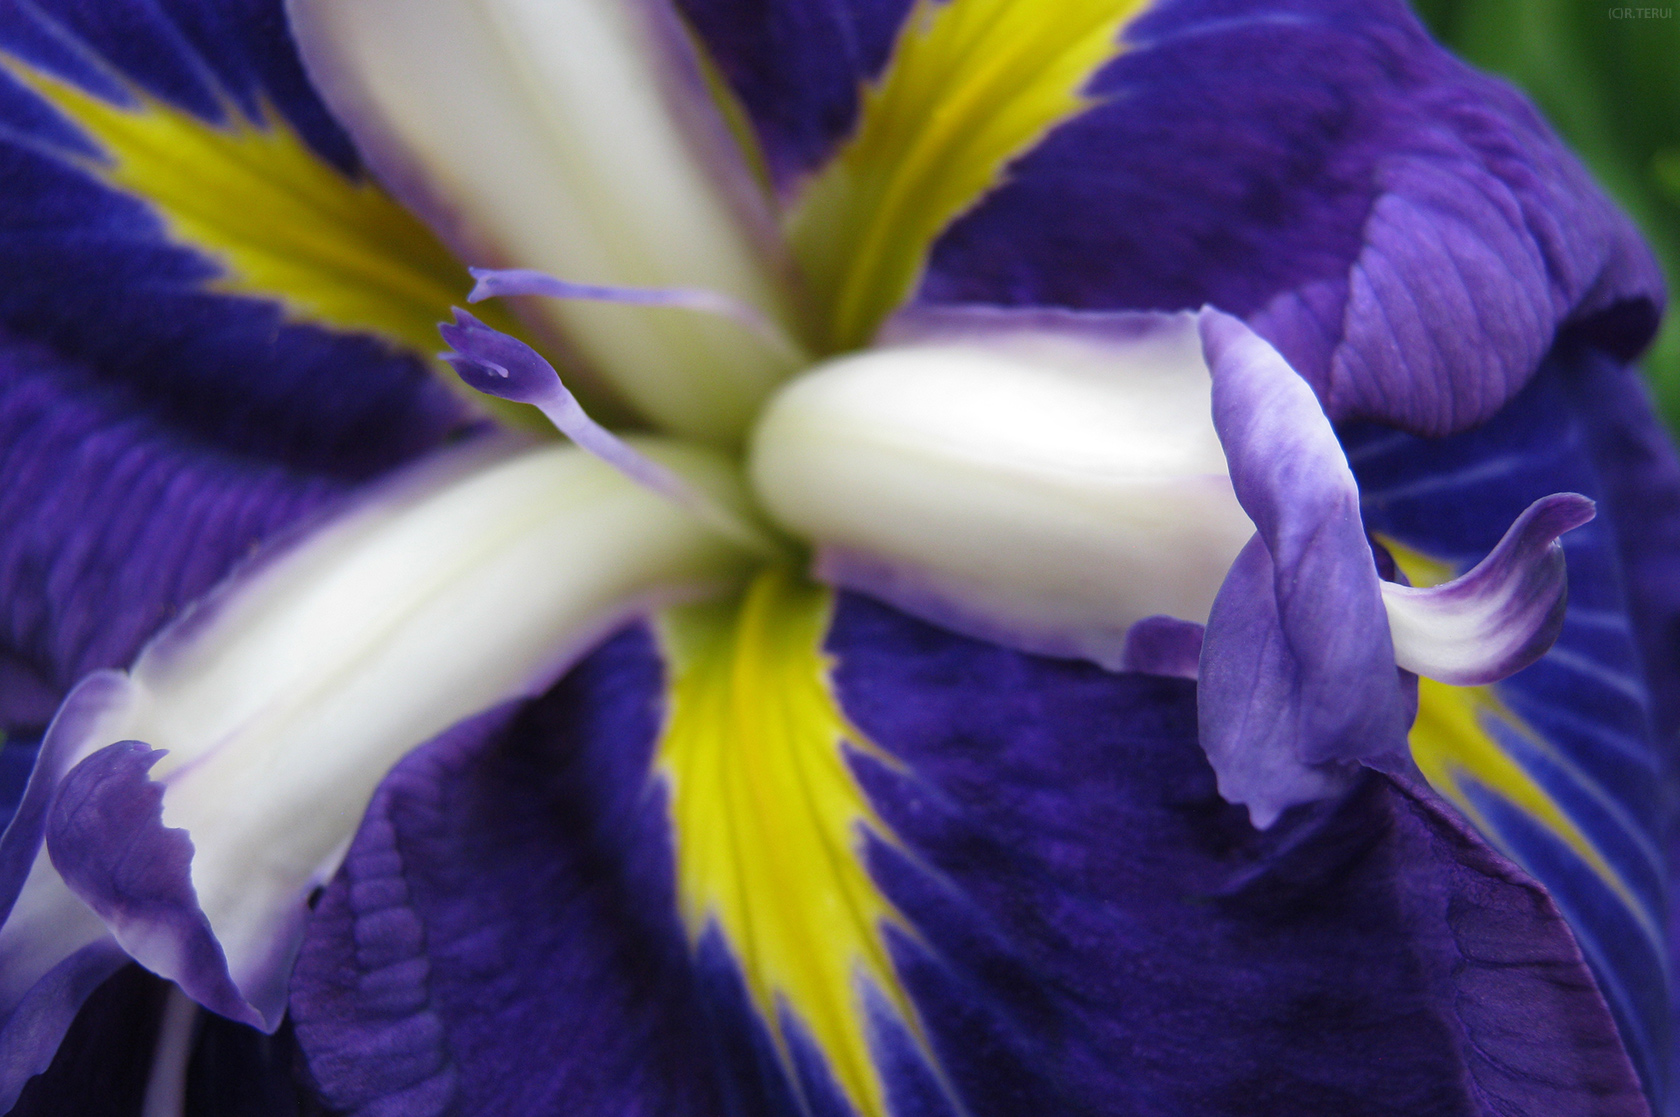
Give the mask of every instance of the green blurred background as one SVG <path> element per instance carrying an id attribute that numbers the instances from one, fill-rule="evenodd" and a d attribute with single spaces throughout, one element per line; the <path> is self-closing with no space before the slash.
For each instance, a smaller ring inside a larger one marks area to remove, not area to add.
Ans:
<path id="1" fill-rule="evenodd" d="M 1662 260 L 1671 293 L 1680 297 L 1680 0 L 1414 0 L 1415 7 L 1441 40 L 1472 64 L 1506 77 L 1524 89 L 1642 229 Z M 1670 426 L 1680 433 L 1680 315 L 1672 310 L 1658 339 L 1644 365 Z M 1643 10 L 1657 15 L 1642 17 L 1632 14 Z"/>

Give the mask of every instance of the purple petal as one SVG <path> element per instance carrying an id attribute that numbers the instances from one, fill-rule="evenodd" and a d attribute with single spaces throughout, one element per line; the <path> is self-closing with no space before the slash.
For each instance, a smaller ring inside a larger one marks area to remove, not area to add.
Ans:
<path id="1" fill-rule="evenodd" d="M 265 540 L 272 539 L 336 498 L 345 489 L 345 476 L 265 460 L 238 447 L 237 440 L 207 440 L 195 425 L 170 414 L 189 400 L 213 413 L 214 401 L 191 389 L 163 398 L 104 378 L 34 347 L 0 341 L 0 472 L 8 481 L 0 490 L 0 658 L 14 657 L 32 677 L 30 708 L 0 702 L 18 717 L 0 726 L 12 732 L 40 727 L 66 689 L 90 671 L 127 665 L 147 638 Z M 334 411 L 332 397 L 317 397 L 317 404 Z"/>
<path id="2" fill-rule="evenodd" d="M 1262 539 L 1258 535 L 1237 559 L 1215 602 L 1208 624 L 1199 673 L 1200 738 L 1218 778 L 1219 791 L 1229 802 L 1247 805 L 1254 826 L 1268 829 L 1287 808 L 1327 798 L 1346 790 L 1357 770 L 1355 762 L 1334 760 L 1310 762 L 1304 756 L 1305 734 L 1323 731 L 1304 709 L 1305 668 L 1294 652 L 1280 622 L 1276 592 L 1277 572 Z"/>
<path id="3" fill-rule="evenodd" d="M 296 323 L 276 301 L 231 295 L 214 289 L 226 263 L 181 244 L 148 203 L 89 174 L 89 142 L 42 100 L 8 77 L 0 94 L 0 163 L 7 234 L 0 244 L 0 267 L 10 279 L 0 293 L 0 329 L 8 340 L 42 343 L 72 362 L 99 370 L 107 393 L 117 385 L 153 420 L 165 419 L 184 436 L 233 453 L 341 475 L 364 475 L 389 467 L 447 434 L 464 419 L 460 403 L 412 355 L 398 354 L 381 340 Z M 231 111 L 278 114 L 320 156 L 346 173 L 357 174 L 356 153 L 305 78 L 276 0 L 243 0 L 239 4 L 42 1 L 8 5 L 0 21 L 0 51 L 122 105 L 139 90 L 213 125 L 227 122 Z"/>
<path id="4" fill-rule="evenodd" d="M 677 0 L 677 6 L 703 39 L 711 55 L 746 108 L 776 183 L 785 189 L 816 168 L 855 125 L 862 88 L 880 74 L 905 16 L 912 7 L 911 0 L 864 0 L 840 4 L 825 0 L 780 0 L 776 3 L 744 4 L 731 0 Z"/>
<path id="5" fill-rule="evenodd" d="M 894 761 L 857 766 L 896 841 L 875 846 L 872 866 L 914 932 L 899 942 L 899 960 L 949 1077 L 965 1100 L 1010 1099 L 990 1112 L 1025 1114 L 1085 1111 L 1321 1117 L 1328 1112 L 1583 1114 L 1647 1112 L 1634 1075 L 1575 943 L 1544 890 L 1489 847 L 1432 793 L 1364 771 L 1347 797 L 1306 808 L 1259 836 L 1217 794 L 1196 744 L 1194 688 L 1183 681 L 1116 675 L 966 642 L 855 597 L 843 598 L 829 642 L 848 714 Z"/>
<path id="6" fill-rule="evenodd" d="M 1598 498 L 1614 528 L 1629 597 L 1628 615 L 1638 638 L 1648 680 L 1659 741 L 1680 741 L 1680 642 L 1673 637 L 1680 628 L 1680 466 L 1671 437 L 1652 405 L 1649 389 L 1637 368 L 1592 351 L 1567 353 L 1573 375 L 1566 380 L 1603 488 Z"/>
<path id="7" fill-rule="evenodd" d="M 664 795 L 648 793 L 647 768 L 659 722 L 659 667 L 644 629 L 605 644 L 547 700 L 517 719 L 509 708 L 490 712 L 444 734 L 397 765 L 378 793 L 344 863 L 315 910 L 293 980 L 291 1011 L 312 1072 L 332 1108 L 367 1117 L 465 1112 L 638 1112 L 701 1116 L 727 1111 L 710 1063 L 714 1047 L 687 963 L 687 944 L 676 910 Z"/>
<path id="8" fill-rule="evenodd" d="M 1137 621 L 1127 633 L 1122 658 L 1122 670 L 1193 679 L 1198 677 L 1199 663 L 1205 635 L 1205 626 L 1168 616 L 1153 616 Z"/>
<path id="9" fill-rule="evenodd" d="M 31 1077 L 47 1071 L 85 1001 L 129 960 L 122 949 L 106 937 L 76 950 L 36 982 L 21 1001 L 0 1017 L 0 1111 L 10 1110 L 23 1093 L 25 1104 L 19 1114 L 28 1114 L 30 1095 L 25 1089 Z M 108 1078 L 104 1085 L 108 1091 L 113 1085 Z"/>
<path id="10" fill-rule="evenodd" d="M 1567 591 L 1565 560 L 1558 536 L 1593 519 L 1593 502 L 1577 494 L 1555 494 L 1535 502 L 1512 525 L 1493 552 L 1469 572 L 1443 585 L 1428 588 L 1381 584 L 1398 666 L 1420 675 L 1463 687 L 1499 681 L 1534 662 L 1552 646 L 1563 626 Z"/>
<path id="11" fill-rule="evenodd" d="M 1356 4 L 1335 0 L 1180 0 L 1152 5 L 1128 28 L 1129 47 L 1089 87 L 1095 105 L 1013 165 L 1007 182 L 951 227 L 935 247 L 921 295 L 925 300 L 1172 310 L 1213 304 L 1249 320 L 1314 387 L 1335 420 L 1364 416 L 1432 435 L 1464 429 L 1489 417 L 1524 384 L 1560 331 L 1589 335 L 1623 359 L 1636 355 L 1653 333 L 1663 299 L 1660 273 L 1636 234 L 1523 98 L 1505 84 L 1470 71 L 1433 43 L 1401 0 Z"/>
<path id="12" fill-rule="evenodd" d="M 927 1040 L 924 1048 L 879 1017 L 876 1055 L 894 1112 L 1017 1114 L 1154 1111 L 1190 1117 L 1313 1117 L 1367 1098 L 1402 1113 L 1636 1117 L 1649 1113 L 1609 1016 L 1568 931 L 1544 893 L 1425 791 L 1364 771 L 1346 797 L 1304 809 L 1263 835 L 1219 797 L 1196 740 L 1195 688 L 1183 680 L 1117 674 L 965 640 L 857 596 L 842 596 L 827 645 L 846 712 L 890 760 L 852 756 L 851 765 L 895 839 L 867 845 L 869 870 L 906 920 L 892 953 Z M 691 954 L 677 913 L 667 803 L 647 782 L 662 715 L 660 666 L 645 630 L 632 630 L 607 644 L 546 697 L 517 714 L 498 710 L 412 754 L 389 777 L 309 926 L 291 1003 L 311 1069 L 333 1107 L 357 1115 L 548 1111 L 772 1114 L 799 1110 L 712 937 Z M 922 1063 L 931 1051 L 943 1070 L 936 1082 Z"/>
<path id="13" fill-rule="evenodd" d="M 146 773 L 164 754 L 134 740 L 109 745 L 81 762 L 63 781 L 48 821 L 46 839 L 54 864 L 72 890 L 102 918 L 128 954 L 154 972 L 171 976 L 192 998 L 224 1016 L 273 1031 L 284 1010 L 284 986 L 294 942 L 279 934 L 278 969 L 266 974 L 247 974 L 236 984 L 220 944 L 199 904 L 192 880 L 193 842 L 184 830 L 167 828 L 162 821 L 164 786 L 151 780 Z"/>
<path id="14" fill-rule="evenodd" d="M 1238 500 L 1260 531 L 1222 589 L 1210 617 L 1202 659 L 1204 735 L 1221 783 L 1252 806 L 1259 825 L 1308 793 L 1314 781 L 1303 776 L 1306 766 L 1357 760 L 1403 749 L 1413 710 L 1401 687 L 1378 576 L 1360 514 L 1358 489 L 1336 436 L 1311 389 L 1270 346 L 1236 319 L 1210 310 L 1202 316 L 1202 334 L 1213 376 L 1214 421 L 1227 455 Z M 1224 767 L 1242 758 L 1243 777 Z M 1250 688 L 1246 671 L 1266 671 Z"/>
<path id="15" fill-rule="evenodd" d="M 1432 685 L 1432 717 L 1413 728 L 1413 749 L 1455 762 L 1430 774 L 1475 816 L 1487 836 L 1541 882 L 1566 916 L 1621 1027 L 1625 1042 L 1662 1112 L 1666 1063 L 1672 1050 L 1669 962 L 1662 929 L 1670 869 L 1664 847 L 1673 807 L 1664 772 L 1672 741 L 1653 715 L 1652 695 L 1672 670 L 1672 636 L 1664 618 L 1662 570 L 1676 559 L 1659 551 L 1667 498 L 1660 480 L 1640 475 L 1662 459 L 1600 447 L 1590 428 L 1605 419 L 1618 426 L 1638 417 L 1640 400 L 1615 366 L 1565 345 L 1506 409 L 1483 427 L 1444 439 L 1424 439 L 1377 427 L 1344 427 L 1342 433 L 1360 482 L 1367 523 L 1381 538 L 1442 568 L 1466 570 L 1499 546 L 1503 529 L 1538 497 L 1566 490 L 1597 499 L 1599 516 L 1560 538 L 1568 562 L 1569 598 L 1557 644 L 1533 665 L 1477 695 Z M 1480 724 L 1442 725 L 1439 715 L 1453 711 L 1455 695 Z M 1627 564 L 1626 539 L 1641 539 L 1648 570 Z M 1525 783 L 1544 795 L 1526 810 L 1512 805 Z M 1613 475 L 1634 482 L 1612 501 L 1606 483 Z M 1558 815 L 1580 835 L 1572 841 L 1558 834 Z M 1641 639 L 1658 654 L 1643 660 Z"/>

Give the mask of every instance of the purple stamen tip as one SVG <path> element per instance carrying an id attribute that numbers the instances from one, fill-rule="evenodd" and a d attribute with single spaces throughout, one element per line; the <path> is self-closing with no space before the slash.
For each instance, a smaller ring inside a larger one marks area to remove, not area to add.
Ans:
<path id="1" fill-rule="evenodd" d="M 472 303 L 477 303 L 496 296 L 494 288 L 494 277 L 497 273 L 497 269 L 469 267 L 468 271 L 470 276 L 475 280 L 475 285 L 467 296 L 467 302 Z"/>
<path id="2" fill-rule="evenodd" d="M 454 312 L 455 322 L 439 324 L 439 332 L 452 351 L 440 355 L 470 387 L 486 394 L 518 402 L 538 404 L 552 399 L 563 390 L 557 372 L 539 354 L 519 340 L 486 325 L 467 312 L 456 308 Z"/>

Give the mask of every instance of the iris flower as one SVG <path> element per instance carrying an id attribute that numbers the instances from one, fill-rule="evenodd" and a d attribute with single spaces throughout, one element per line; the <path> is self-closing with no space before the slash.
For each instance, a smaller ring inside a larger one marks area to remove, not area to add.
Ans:
<path id="1" fill-rule="evenodd" d="M 353 1114 L 1634 1114 L 1670 1111 L 1665 869 L 1680 611 L 1680 473 L 1629 364 L 1653 334 L 1663 296 L 1647 251 L 1518 95 L 1447 57 L 1399 3 L 1326 0 L 289 0 L 12 0 L 0 9 L 0 374 L 0 689 L 16 808 L 0 848 L 0 1101 L 23 1111 L 96 1111 L 126 1073 L 152 1113 L 322 1102 Z"/>

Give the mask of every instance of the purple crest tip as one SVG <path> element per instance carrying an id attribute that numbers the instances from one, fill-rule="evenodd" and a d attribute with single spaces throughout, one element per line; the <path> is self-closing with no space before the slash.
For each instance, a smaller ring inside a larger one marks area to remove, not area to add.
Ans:
<path id="1" fill-rule="evenodd" d="M 486 325 L 464 310 L 454 308 L 455 322 L 439 324 L 439 332 L 451 350 L 440 355 L 470 387 L 486 394 L 523 403 L 540 404 L 550 400 L 563 391 L 558 374 L 535 350 L 517 339 Z"/>

